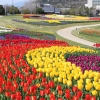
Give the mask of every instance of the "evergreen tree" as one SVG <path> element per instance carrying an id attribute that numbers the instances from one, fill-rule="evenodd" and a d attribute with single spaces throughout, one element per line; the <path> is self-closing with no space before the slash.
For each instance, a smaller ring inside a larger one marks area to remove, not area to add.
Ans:
<path id="1" fill-rule="evenodd" d="M 0 6 L 0 15 L 4 15 L 5 14 L 5 10 L 1 4 Z"/>

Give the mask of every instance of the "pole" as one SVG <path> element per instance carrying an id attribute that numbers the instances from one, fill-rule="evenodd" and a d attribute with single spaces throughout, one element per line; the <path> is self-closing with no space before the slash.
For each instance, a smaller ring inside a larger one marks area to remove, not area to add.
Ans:
<path id="1" fill-rule="evenodd" d="M 5 5 L 5 17 L 6 15 L 6 3 Z"/>

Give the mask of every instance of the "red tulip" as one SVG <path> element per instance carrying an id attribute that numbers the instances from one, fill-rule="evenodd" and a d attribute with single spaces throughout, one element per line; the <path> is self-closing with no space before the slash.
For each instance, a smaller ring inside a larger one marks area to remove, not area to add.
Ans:
<path id="1" fill-rule="evenodd" d="M 16 100 L 22 100 L 22 96 L 16 96 Z"/>
<path id="2" fill-rule="evenodd" d="M 27 92 L 28 88 L 29 87 L 23 87 L 23 91 L 26 92 Z"/>
<path id="3" fill-rule="evenodd" d="M 65 93 L 69 94 L 71 92 L 69 91 L 71 90 L 67 89 L 66 88 Z"/>
<path id="4" fill-rule="evenodd" d="M 71 97 L 74 98 L 71 100 L 78 100 L 80 99 L 76 96 Z"/>
<path id="5" fill-rule="evenodd" d="M 27 81 L 30 85 L 32 83 L 32 79 L 30 78 L 28 78 Z"/>
<path id="6" fill-rule="evenodd" d="M 40 96 L 44 96 L 45 95 L 44 90 L 40 90 Z"/>
<path id="7" fill-rule="evenodd" d="M 14 84 L 14 86 L 17 90 L 18 87 L 18 84 L 16 84 L 18 83 Z"/>
<path id="8" fill-rule="evenodd" d="M 31 99 L 33 100 L 37 100 L 37 97 L 35 96 L 31 96 Z"/>
<path id="9" fill-rule="evenodd" d="M 16 89 L 15 87 L 11 86 L 10 89 L 12 92 L 13 93 L 15 93 Z"/>
<path id="10" fill-rule="evenodd" d="M 50 98 L 50 100 L 57 100 L 55 99 L 57 98 L 54 97 Z"/>
<path id="11" fill-rule="evenodd" d="M 91 96 L 90 94 L 86 94 L 85 96 L 85 100 L 90 100 Z"/>
<path id="12" fill-rule="evenodd" d="M 16 99 L 16 95 L 15 94 L 11 94 L 11 99 Z"/>
<path id="13" fill-rule="evenodd" d="M 30 78 L 33 80 L 37 79 L 36 78 L 36 76 L 34 75 L 30 75 Z"/>
<path id="14" fill-rule="evenodd" d="M 78 88 L 75 86 L 73 86 L 72 89 L 73 92 L 77 92 Z"/>
<path id="15" fill-rule="evenodd" d="M 44 83 L 48 80 L 46 78 L 42 78 L 42 82 Z"/>
<path id="16" fill-rule="evenodd" d="M 54 94 L 52 93 L 50 93 L 49 97 L 51 98 L 55 98 Z"/>
<path id="17" fill-rule="evenodd" d="M 35 76 L 37 72 L 35 68 L 32 68 L 32 71 Z"/>
<path id="18" fill-rule="evenodd" d="M 0 87 L 0 94 L 3 90 L 2 87 Z"/>
<path id="19" fill-rule="evenodd" d="M 48 89 L 49 89 L 49 84 L 45 84 L 45 88 Z"/>
<path id="20" fill-rule="evenodd" d="M 47 100 L 44 98 L 40 98 L 40 100 Z"/>
<path id="21" fill-rule="evenodd" d="M 19 96 L 22 94 L 18 91 L 17 93 L 16 91 L 16 95 Z"/>
<path id="22" fill-rule="evenodd" d="M 45 94 L 49 94 L 50 93 L 50 89 L 45 89 Z"/>
<path id="23" fill-rule="evenodd" d="M 42 78 L 43 77 L 43 73 L 41 72 L 39 72 L 39 78 Z"/>
<path id="24" fill-rule="evenodd" d="M 10 97 L 10 92 L 5 92 L 5 96 L 7 97 Z"/>
<path id="25" fill-rule="evenodd" d="M 62 90 L 62 89 L 61 85 L 59 85 L 55 88 L 58 90 Z"/>
<path id="26" fill-rule="evenodd" d="M 65 96 L 68 100 L 70 97 L 70 93 L 66 93 Z"/>
<path id="27" fill-rule="evenodd" d="M 82 97 L 82 91 L 78 91 L 77 93 L 77 97 L 80 98 Z"/>
<path id="28" fill-rule="evenodd" d="M 54 82 L 53 81 L 49 81 L 49 85 L 52 89 L 54 86 Z"/>
<path id="29" fill-rule="evenodd" d="M 58 90 L 58 94 L 61 95 L 63 94 L 62 90 Z"/>
<path id="30" fill-rule="evenodd" d="M 62 98 L 58 98 L 58 100 L 64 100 Z"/>
<path id="31" fill-rule="evenodd" d="M 26 96 L 25 99 L 26 100 L 31 100 L 30 96 Z"/>
<path id="32" fill-rule="evenodd" d="M 96 97 L 92 96 L 91 96 L 90 100 L 96 100 Z"/>

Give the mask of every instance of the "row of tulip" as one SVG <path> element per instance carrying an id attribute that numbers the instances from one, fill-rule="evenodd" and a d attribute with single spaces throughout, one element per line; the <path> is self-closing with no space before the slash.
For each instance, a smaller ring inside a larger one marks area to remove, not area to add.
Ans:
<path id="1" fill-rule="evenodd" d="M 91 95 L 93 95 L 99 98 L 100 94 L 100 73 L 95 71 L 89 70 L 85 70 L 83 73 L 82 71 L 80 67 L 81 66 L 75 66 L 77 65 L 70 63 L 72 62 L 66 62 L 65 58 L 64 60 L 64 55 L 67 51 L 68 55 L 70 52 L 73 56 L 73 53 L 78 52 L 87 52 L 91 54 L 96 52 L 94 50 L 84 49 L 86 48 L 74 47 L 65 47 L 59 46 L 61 47 L 55 46 L 48 48 L 41 48 L 30 50 L 26 55 L 27 62 L 32 66 L 34 66 L 37 70 L 39 72 L 44 72 L 46 77 L 49 79 L 51 79 L 57 83 L 59 84 L 63 84 L 67 86 L 71 89 L 72 87 L 76 85 L 77 86 L 79 90 L 83 91 L 84 95 L 86 93 L 91 93 Z"/>
<path id="2" fill-rule="evenodd" d="M 54 46 L 58 45 L 59 46 L 68 46 L 70 45 L 66 42 L 61 41 L 57 40 L 45 40 L 31 39 L 17 39 L 9 40 L 11 39 L 7 39 L 5 40 L 0 40 L 0 45 L 1 47 L 4 46 L 11 46 L 16 45 L 20 44 L 18 45 L 22 44 L 25 45 L 23 44 L 28 45 L 29 43 L 31 49 L 31 45 L 35 46 L 38 45 L 36 46 L 46 47 L 44 46 L 49 47 L 53 45 Z M 2 51 L 2 48 L 0 48 L 1 49 Z"/>
<path id="3" fill-rule="evenodd" d="M 83 29 L 85 30 L 82 30 L 78 33 L 83 34 L 94 36 L 100 36 L 100 31 L 98 30 L 87 29 Z"/>
<path id="4" fill-rule="evenodd" d="M 87 17 L 79 16 L 67 15 L 68 16 L 62 15 L 53 14 L 51 15 L 35 15 L 31 14 L 27 14 L 22 16 L 24 17 L 22 18 L 32 18 L 32 17 L 36 19 L 37 21 L 37 19 L 40 20 L 46 19 L 49 20 L 49 19 L 52 20 L 60 20 L 58 21 L 64 20 L 68 20 L 81 21 L 89 21 L 87 20 L 94 21 L 99 21 L 100 19 L 99 17 Z"/>

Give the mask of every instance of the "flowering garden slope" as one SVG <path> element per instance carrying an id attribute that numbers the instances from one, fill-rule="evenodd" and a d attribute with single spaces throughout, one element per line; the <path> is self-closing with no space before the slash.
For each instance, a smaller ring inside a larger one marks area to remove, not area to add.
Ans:
<path id="1" fill-rule="evenodd" d="M 62 41 L 52 40 L 40 40 L 29 38 L 20 38 L 18 39 L 8 39 L 0 40 L 0 91 L 0 99 L 3 100 L 68 100 L 78 100 L 82 99 L 87 100 L 96 100 L 96 98 L 99 98 L 100 94 L 99 95 L 100 87 L 100 75 L 99 71 L 86 70 L 82 71 L 80 66 L 75 65 L 73 61 L 73 65 L 71 62 L 66 62 L 66 58 L 77 55 L 77 56 L 82 55 L 97 55 L 96 51 L 78 47 L 72 46 L 72 47 L 68 45 L 68 43 Z"/>

